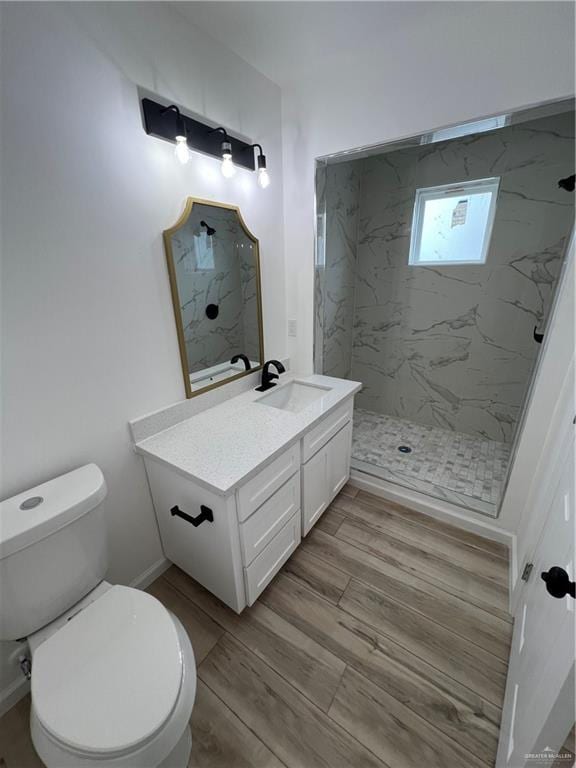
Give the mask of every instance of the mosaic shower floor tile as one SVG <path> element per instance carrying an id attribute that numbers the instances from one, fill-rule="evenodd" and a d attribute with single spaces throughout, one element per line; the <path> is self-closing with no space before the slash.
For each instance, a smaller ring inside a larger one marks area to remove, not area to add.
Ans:
<path id="1" fill-rule="evenodd" d="M 438 498 L 444 499 L 493 517 L 497 515 L 504 486 L 511 449 L 508 444 L 429 426 L 357 408 L 354 415 L 352 458 L 354 468 Z"/>

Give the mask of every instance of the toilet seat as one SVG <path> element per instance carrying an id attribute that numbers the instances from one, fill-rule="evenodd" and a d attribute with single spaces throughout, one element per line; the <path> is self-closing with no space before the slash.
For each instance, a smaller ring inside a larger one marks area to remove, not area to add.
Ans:
<path id="1" fill-rule="evenodd" d="M 139 590 L 120 586 L 113 586 L 76 615 L 64 626 L 39 645 L 33 656 L 32 697 L 34 713 L 41 727 L 63 748 L 92 758 L 109 759 L 134 750 L 153 739 L 170 718 L 180 694 L 184 669 L 181 639 L 173 617 L 157 599 Z"/>

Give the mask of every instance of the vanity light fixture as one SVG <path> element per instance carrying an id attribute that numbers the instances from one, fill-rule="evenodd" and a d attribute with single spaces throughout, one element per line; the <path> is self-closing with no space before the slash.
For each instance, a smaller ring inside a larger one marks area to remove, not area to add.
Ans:
<path id="1" fill-rule="evenodd" d="M 267 169 L 266 162 L 266 158 L 263 152 L 262 146 L 257 143 L 252 145 L 252 148 L 258 148 L 259 152 L 257 159 L 257 179 L 259 186 L 263 189 L 267 188 L 270 183 L 270 178 Z"/>
<path id="2" fill-rule="evenodd" d="M 175 155 L 182 164 L 189 162 L 191 150 L 198 151 L 209 156 L 221 159 L 221 172 L 227 178 L 231 178 L 239 167 L 252 171 L 257 170 L 257 180 L 260 187 L 264 189 L 269 185 L 270 181 L 267 169 L 266 159 L 261 144 L 252 144 L 229 135 L 225 128 L 212 126 L 181 113 L 179 107 L 173 104 L 168 106 L 143 97 L 141 104 L 145 131 L 148 134 L 176 144 Z M 256 159 L 254 149 L 259 149 Z"/>
<path id="3" fill-rule="evenodd" d="M 175 150 L 175 155 L 181 164 L 187 164 L 190 159 L 190 152 L 187 144 L 186 129 L 182 116 L 178 107 L 172 104 L 162 110 L 161 113 L 162 114 L 172 111 L 177 115 L 178 123 L 178 133 L 174 138 L 176 143 Z"/>

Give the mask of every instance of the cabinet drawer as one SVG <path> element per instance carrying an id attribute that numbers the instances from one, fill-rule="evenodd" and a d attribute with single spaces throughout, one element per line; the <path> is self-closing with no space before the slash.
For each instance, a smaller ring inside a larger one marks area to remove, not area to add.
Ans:
<path id="1" fill-rule="evenodd" d="M 260 594 L 297 547 L 301 538 L 301 516 L 298 511 L 285 525 L 266 547 L 244 571 L 247 601 L 248 605 L 252 605 Z"/>
<path id="2" fill-rule="evenodd" d="M 350 399 L 328 416 L 321 421 L 315 428 L 305 435 L 302 441 L 303 451 L 303 462 L 307 461 L 323 446 L 348 422 L 352 419 L 353 407 L 353 398 Z"/>
<path id="3" fill-rule="evenodd" d="M 300 475 L 298 471 L 256 511 L 245 522 L 240 524 L 240 538 L 242 550 L 243 561 L 246 566 L 261 552 L 287 522 L 300 508 Z"/>
<path id="4" fill-rule="evenodd" d="M 237 490 L 238 512 L 238 522 L 243 522 L 257 509 L 300 468 L 300 446 L 297 442 L 295 445 L 280 456 L 245 484 Z"/>

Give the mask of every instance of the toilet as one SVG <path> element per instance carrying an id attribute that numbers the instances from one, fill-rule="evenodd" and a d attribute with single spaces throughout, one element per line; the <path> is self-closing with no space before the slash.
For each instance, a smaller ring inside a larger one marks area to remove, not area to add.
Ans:
<path id="1" fill-rule="evenodd" d="M 137 589 L 107 583 L 104 579 L 107 568 L 106 528 L 102 503 L 107 491 L 103 474 L 95 464 L 89 464 L 0 503 L 0 641 L 26 639 L 31 653 L 31 736 L 37 753 L 48 768 L 187 768 L 192 743 L 189 723 L 196 691 L 196 667 L 191 643 L 181 623 L 156 598 Z"/>

